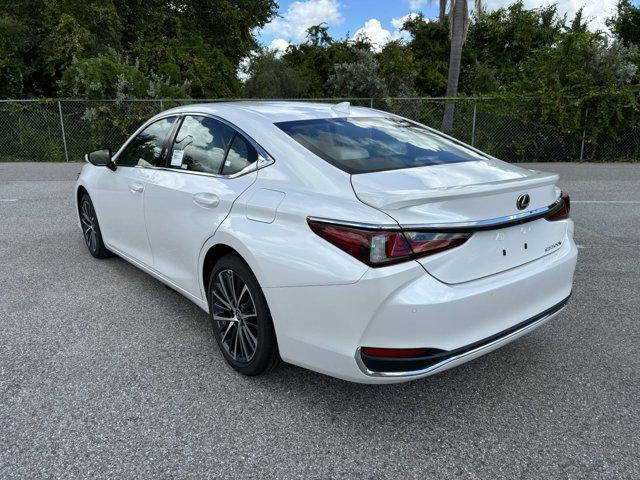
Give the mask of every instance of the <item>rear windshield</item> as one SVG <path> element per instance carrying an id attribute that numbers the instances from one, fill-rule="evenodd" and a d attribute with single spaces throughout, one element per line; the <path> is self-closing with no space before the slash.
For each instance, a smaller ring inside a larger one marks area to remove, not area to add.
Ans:
<path id="1" fill-rule="evenodd" d="M 281 122 L 275 124 L 299 143 L 328 162 L 348 173 L 353 174 L 455 163 L 486 159 L 487 158 L 459 143 L 405 120 L 389 117 L 373 117 L 369 118 L 336 118 Z"/>

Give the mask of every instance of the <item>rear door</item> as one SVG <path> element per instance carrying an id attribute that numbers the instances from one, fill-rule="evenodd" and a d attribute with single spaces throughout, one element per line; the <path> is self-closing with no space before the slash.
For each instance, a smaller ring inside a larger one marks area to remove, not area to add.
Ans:
<path id="1" fill-rule="evenodd" d="M 257 160 L 257 152 L 252 144 L 230 126 L 215 118 L 199 115 L 186 115 L 182 119 L 167 157 L 165 168 L 155 170 L 147 185 L 145 201 L 145 218 L 154 259 L 154 269 L 191 294 L 200 297 L 198 270 L 199 255 L 202 246 L 228 214 L 235 199 L 253 183 L 258 176 L 255 170 L 242 175 L 243 170 Z"/>

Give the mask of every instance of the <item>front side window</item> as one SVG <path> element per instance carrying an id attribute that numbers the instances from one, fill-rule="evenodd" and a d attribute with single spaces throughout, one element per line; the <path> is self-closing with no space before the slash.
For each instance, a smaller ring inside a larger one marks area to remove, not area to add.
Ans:
<path id="1" fill-rule="evenodd" d="M 186 116 L 176 136 L 169 164 L 170 167 L 189 171 L 219 174 L 227 148 L 233 136 L 234 130 L 220 121 L 206 116 Z"/>
<path id="2" fill-rule="evenodd" d="M 275 123 L 278 127 L 299 143 L 328 162 L 348 173 L 353 174 L 472 161 L 477 160 L 487 160 L 484 156 L 452 140 L 405 120 L 389 117 L 373 117 L 369 118 L 335 118 L 294 121 Z"/>
<path id="3" fill-rule="evenodd" d="M 258 153 L 251 143 L 239 134 L 236 134 L 230 147 L 226 158 L 222 172 L 225 175 L 232 175 L 239 172 L 251 164 L 257 161 L 258 157 Z"/>
<path id="4" fill-rule="evenodd" d="M 162 153 L 164 141 L 177 117 L 167 117 L 153 123 L 146 128 L 132 140 L 118 157 L 117 162 L 117 166 L 132 167 L 138 166 L 145 167 L 152 167 L 159 166 L 162 160 Z"/>

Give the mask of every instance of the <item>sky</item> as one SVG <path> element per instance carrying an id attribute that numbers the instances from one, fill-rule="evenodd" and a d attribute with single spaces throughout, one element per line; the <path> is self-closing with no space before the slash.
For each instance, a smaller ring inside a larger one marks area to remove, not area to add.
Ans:
<path id="1" fill-rule="evenodd" d="M 257 32 L 260 44 L 282 52 L 291 43 L 299 43 L 304 41 L 307 27 L 324 22 L 328 25 L 330 35 L 335 38 L 353 38 L 360 34 L 365 34 L 374 44 L 374 48 L 379 49 L 391 39 L 406 38 L 407 33 L 400 30 L 407 15 L 414 15 L 421 11 L 428 18 L 437 18 L 438 2 L 433 0 L 280 0 L 279 5 L 279 16 Z M 560 14 L 568 13 L 570 19 L 580 7 L 584 7 L 584 15 L 589 20 L 591 29 L 605 29 L 605 19 L 613 14 L 617 0 L 524 0 L 525 6 L 531 8 L 557 2 Z M 510 4 L 513 0 L 484 0 L 485 9 L 491 10 Z M 469 0 L 470 6 L 475 2 Z"/>

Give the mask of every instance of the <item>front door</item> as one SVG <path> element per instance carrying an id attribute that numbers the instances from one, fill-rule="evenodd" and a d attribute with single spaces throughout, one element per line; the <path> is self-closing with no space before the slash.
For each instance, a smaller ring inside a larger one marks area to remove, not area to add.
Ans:
<path id="1" fill-rule="evenodd" d="M 148 168 L 160 165 L 164 155 L 163 146 L 171 128 L 177 117 L 167 117 L 151 124 L 129 142 L 126 146 L 114 159 L 118 167 L 114 173 L 106 169 L 92 192 L 92 196 L 100 224 L 103 237 L 108 247 L 116 250 L 148 266 L 153 264 L 152 254 L 144 218 L 145 192 L 149 179 L 156 170 Z"/>

